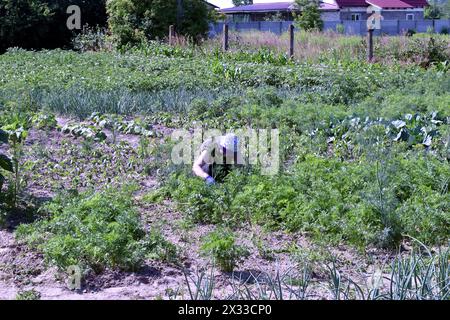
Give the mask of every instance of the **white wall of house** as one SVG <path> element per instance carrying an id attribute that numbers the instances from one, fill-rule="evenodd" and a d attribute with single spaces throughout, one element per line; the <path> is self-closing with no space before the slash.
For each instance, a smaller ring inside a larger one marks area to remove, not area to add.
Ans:
<path id="1" fill-rule="evenodd" d="M 338 11 L 324 11 L 326 12 L 321 12 L 321 19 L 324 21 L 336 21 L 340 20 L 340 15 Z"/>

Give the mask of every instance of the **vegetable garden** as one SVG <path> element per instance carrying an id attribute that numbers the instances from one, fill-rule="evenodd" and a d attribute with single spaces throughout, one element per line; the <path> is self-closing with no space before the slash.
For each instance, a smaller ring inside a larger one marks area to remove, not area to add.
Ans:
<path id="1" fill-rule="evenodd" d="M 89 297 L 130 280 L 133 285 L 150 276 L 158 285 L 122 294 L 127 297 L 160 298 L 318 299 L 449 299 L 450 165 L 450 110 L 449 37 L 442 36 L 429 46 L 448 46 L 425 66 L 398 57 L 387 63 L 367 63 L 360 59 L 336 58 L 336 52 L 325 53 L 314 61 L 292 60 L 270 49 L 246 48 L 223 54 L 212 45 L 194 48 L 151 42 L 139 48 L 121 51 L 79 52 L 59 50 L 33 52 L 13 49 L 0 56 L 0 221 L 4 238 L 40 266 L 30 271 L 13 252 L 0 257 L 0 279 L 15 288 L 12 293 L 0 290 L 0 297 L 35 297 L 35 290 L 48 297 L 45 287 L 55 283 L 51 276 L 37 284 L 34 279 L 50 268 L 64 280 L 67 268 L 76 265 L 82 269 L 83 290 L 71 292 L 60 283 L 59 295 L 85 294 Z M 172 133 L 175 129 L 215 128 L 225 132 L 248 127 L 280 130 L 280 170 L 276 176 L 262 176 L 258 164 L 236 169 L 222 183 L 211 187 L 192 175 L 190 166 L 171 163 Z M 377 285 L 368 284 L 377 277 Z"/>

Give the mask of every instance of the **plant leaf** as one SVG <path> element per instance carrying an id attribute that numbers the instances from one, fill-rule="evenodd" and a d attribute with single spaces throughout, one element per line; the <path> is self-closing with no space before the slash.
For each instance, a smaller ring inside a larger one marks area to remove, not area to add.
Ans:
<path id="1" fill-rule="evenodd" d="M 13 169 L 13 165 L 11 160 L 6 156 L 2 154 L 0 154 L 0 168 L 1 168 L 7 171 L 11 172 L 15 171 Z"/>
<path id="2" fill-rule="evenodd" d="M 8 143 L 9 134 L 5 131 L 1 129 L 0 130 L 0 142 L 7 143 Z"/>

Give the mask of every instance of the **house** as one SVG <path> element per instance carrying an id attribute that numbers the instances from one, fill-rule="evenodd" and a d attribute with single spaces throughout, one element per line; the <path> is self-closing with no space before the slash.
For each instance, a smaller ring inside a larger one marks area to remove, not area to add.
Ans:
<path id="1" fill-rule="evenodd" d="M 287 2 L 261 3 L 256 3 L 249 5 L 245 5 L 223 9 L 220 11 L 227 16 L 227 20 L 233 22 L 247 22 L 271 20 L 275 19 L 282 21 L 293 21 L 294 19 L 293 13 L 298 11 L 297 7 L 294 1 Z M 321 10 L 326 18 L 338 17 L 338 8 L 336 4 L 328 3 L 321 3 Z"/>
<path id="2" fill-rule="evenodd" d="M 323 21 L 331 21 L 354 20 L 352 21 L 366 20 L 371 15 L 373 11 L 379 12 L 383 16 L 384 20 L 424 20 L 424 9 L 428 4 L 426 0 L 327 0 L 327 2 L 320 2 L 320 6 L 321 16 Z M 274 18 L 284 21 L 292 21 L 294 17 L 292 14 L 299 10 L 294 1 L 289 2 L 259 3 L 230 8 L 222 9 L 221 12 L 227 16 L 227 20 L 233 22 L 246 22 L 270 20 Z"/>
<path id="3" fill-rule="evenodd" d="M 351 20 L 355 21 L 362 20 L 366 20 L 371 15 L 373 11 L 377 11 L 383 16 L 384 20 L 424 20 L 424 9 L 428 4 L 426 0 L 334 0 L 339 8 L 340 18 L 339 20 Z"/>
<path id="4" fill-rule="evenodd" d="M 217 6 L 209 2 L 204 0 L 203 2 L 204 2 L 208 9 L 209 10 L 219 10 L 221 9 Z"/>

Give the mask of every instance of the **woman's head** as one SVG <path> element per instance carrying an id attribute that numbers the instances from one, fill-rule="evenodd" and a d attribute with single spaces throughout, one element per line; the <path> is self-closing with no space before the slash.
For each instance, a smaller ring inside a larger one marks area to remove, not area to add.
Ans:
<path id="1" fill-rule="evenodd" d="M 220 146 L 227 151 L 236 152 L 234 153 L 238 152 L 238 137 L 234 134 L 231 133 L 221 137 L 219 141 Z"/>

